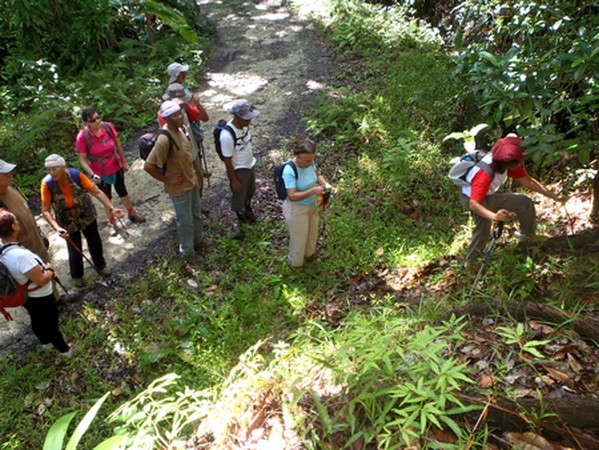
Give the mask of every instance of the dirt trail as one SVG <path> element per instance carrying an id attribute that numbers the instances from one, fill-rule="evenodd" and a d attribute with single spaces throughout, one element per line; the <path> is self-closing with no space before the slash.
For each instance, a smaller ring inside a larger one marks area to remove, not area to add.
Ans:
<path id="1" fill-rule="evenodd" d="M 258 159 L 258 185 L 268 182 L 269 161 L 279 161 L 282 157 L 276 148 L 282 139 L 303 131 L 301 116 L 307 113 L 316 93 L 330 74 L 330 60 L 328 51 L 322 44 L 320 32 L 303 17 L 298 16 L 282 5 L 283 0 L 230 0 L 219 2 L 199 0 L 202 11 L 216 26 L 218 31 L 218 55 L 208 62 L 209 70 L 196 88 L 210 116 L 210 121 L 205 125 L 206 135 L 205 143 L 210 170 L 213 174 L 204 192 L 203 209 L 234 219 L 229 209 L 229 191 L 224 168 L 213 148 L 211 130 L 217 121 L 228 116 L 224 111 L 225 104 L 232 101 L 246 99 L 261 110 L 261 115 L 252 122 L 253 143 Z M 66 246 L 40 217 L 37 221 L 51 241 L 52 260 L 64 285 L 75 294 L 76 301 L 93 300 L 99 296 L 109 295 L 113 287 L 139 276 L 152 259 L 176 245 L 173 208 L 161 185 L 143 171 L 143 161 L 138 158 L 133 136 L 124 146 L 131 167 L 126 177 L 127 186 L 140 212 L 148 218 L 146 224 L 136 225 L 124 220 L 128 234 L 122 233 L 115 237 L 108 237 L 103 209 L 96 203 L 106 259 L 113 272 L 112 278 L 102 281 L 86 263 L 86 287 L 76 293 L 68 274 Z M 22 307 L 10 310 L 15 320 L 11 323 L 0 319 L 0 355 L 30 348 L 37 342 L 30 330 L 28 316 Z M 188 83 L 193 90 L 193 81 L 188 79 Z"/>

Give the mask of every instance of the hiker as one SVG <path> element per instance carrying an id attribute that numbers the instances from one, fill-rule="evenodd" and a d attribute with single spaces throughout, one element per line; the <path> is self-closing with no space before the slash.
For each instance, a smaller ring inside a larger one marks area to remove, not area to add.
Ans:
<path id="1" fill-rule="evenodd" d="M 282 176 L 287 192 L 287 197 L 283 203 L 283 212 L 290 237 L 289 245 L 288 264 L 293 268 L 299 269 L 303 267 L 304 261 L 314 261 L 316 257 L 316 247 L 318 236 L 319 217 L 318 212 L 318 197 L 331 192 L 333 188 L 320 173 L 316 167 L 315 161 L 317 154 L 317 145 L 308 138 L 297 138 L 293 150 L 294 158 L 283 169 Z M 291 165 L 295 165 L 297 174 Z"/>
<path id="2" fill-rule="evenodd" d="M 256 217 L 253 212 L 251 202 L 256 190 L 255 177 L 255 168 L 256 160 L 253 153 L 252 138 L 249 128 L 252 120 L 261 113 L 258 109 L 244 101 L 235 103 L 225 110 L 234 117 L 226 123 L 236 135 L 232 136 L 230 132 L 221 132 L 219 137 L 221 150 L 232 192 L 231 207 L 237 216 L 239 224 L 233 238 L 241 240 L 244 236 L 243 225 L 248 224 L 256 223 Z"/>
<path id="3" fill-rule="evenodd" d="M 498 188 L 510 177 L 514 179 L 517 183 L 556 201 L 563 201 L 567 199 L 550 191 L 539 182 L 527 174 L 521 163 L 527 158 L 523 155 L 525 150 L 520 144 L 522 139 L 514 135 L 510 135 L 498 140 L 482 161 L 490 167 L 494 173 L 493 178 L 478 165 L 474 166 L 467 175 L 466 180 L 471 185 L 462 187 L 461 192 L 461 204 L 471 212 L 475 224 L 470 243 L 467 250 L 466 259 L 466 267 L 473 267 L 476 258 L 482 255 L 490 235 L 492 222 L 497 221 L 504 222 L 512 219 L 514 212 L 517 216 L 520 226 L 517 236 L 523 241 L 529 240 L 535 236 L 536 221 L 534 204 L 531 198 L 524 194 L 510 193 L 497 193 Z"/>
<path id="4" fill-rule="evenodd" d="M 41 232 L 29 207 L 26 199 L 13 183 L 13 171 L 17 166 L 0 159 L 0 209 L 4 208 L 13 213 L 16 217 L 20 224 L 20 232 L 17 239 L 29 250 L 38 255 L 45 261 L 49 261 L 49 257 L 46 242 Z"/>
<path id="5" fill-rule="evenodd" d="M 169 78 L 169 84 L 163 96 L 163 101 L 172 100 L 176 97 L 182 99 L 198 110 L 198 119 L 191 119 L 194 120 L 198 120 L 202 122 L 206 122 L 210 119 L 206 110 L 200 103 L 199 95 L 195 92 L 192 94 L 186 86 L 186 81 L 187 73 L 190 66 L 178 63 L 173 63 L 168 66 L 167 71 Z"/>
<path id="6" fill-rule="evenodd" d="M 51 345 L 60 352 L 61 356 L 70 356 L 71 350 L 59 329 L 58 322 L 58 308 L 51 281 L 55 275 L 53 268 L 49 263 L 43 263 L 40 257 L 26 248 L 18 242 L 18 236 L 22 233 L 20 222 L 12 212 L 5 210 L 0 210 L 0 238 L 3 243 L 0 259 L 16 282 L 23 285 L 27 283 L 28 297 L 23 306 L 30 315 L 32 330 L 45 349 Z"/>
<path id="7" fill-rule="evenodd" d="M 51 154 L 45 160 L 45 164 L 48 174 L 41 183 L 41 204 L 42 214 L 51 227 L 67 242 L 69 261 L 70 274 L 76 287 L 84 287 L 84 272 L 81 233 L 85 237 L 94 267 L 102 277 L 110 277 L 111 271 L 104 260 L 102 241 L 97 227 L 96 210 L 91 198 L 92 195 L 101 202 L 105 209 L 120 219 L 125 216 L 124 211 L 113 206 L 109 198 L 84 174 L 73 168 L 67 169 L 65 159 L 57 154 Z"/>
<path id="8" fill-rule="evenodd" d="M 189 140 L 181 129 L 184 122 L 184 115 L 178 102 L 172 101 L 165 101 L 160 108 L 161 116 L 167 121 L 163 129 L 167 131 L 169 136 L 162 134 L 157 137 L 155 144 L 147 158 L 143 169 L 150 175 L 164 184 L 165 191 L 169 195 L 175 209 L 177 229 L 179 240 L 179 251 L 188 263 L 198 263 L 201 259 L 195 252 L 201 250 L 203 245 L 202 236 L 202 224 L 200 191 L 199 187 L 202 182 L 202 168 L 192 158 Z"/>
<path id="9" fill-rule="evenodd" d="M 111 123 L 102 121 L 100 115 L 95 109 L 90 107 L 82 109 L 81 118 L 86 125 L 79 132 L 76 139 L 76 149 L 83 170 L 107 197 L 112 201 L 112 186 L 113 184 L 122 203 L 127 209 L 129 220 L 134 223 L 142 223 L 146 221 L 144 217 L 136 212 L 131 198 L 125 185 L 125 172 L 129 171 L 129 166 L 125 158 L 122 146 L 118 138 L 118 133 Z M 117 233 L 116 218 L 112 212 L 105 208 L 108 224 L 109 234 L 114 237 Z"/>

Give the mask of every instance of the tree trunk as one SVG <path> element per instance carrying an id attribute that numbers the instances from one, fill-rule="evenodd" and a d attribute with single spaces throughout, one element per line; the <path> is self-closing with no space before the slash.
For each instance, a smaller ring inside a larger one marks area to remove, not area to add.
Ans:
<path id="1" fill-rule="evenodd" d="M 509 315 L 517 320 L 526 321 L 531 319 L 542 320 L 557 324 L 568 323 L 568 327 L 572 329 L 579 335 L 590 340 L 599 341 L 599 320 L 591 317 L 582 317 L 576 316 L 544 304 L 526 301 L 524 302 L 508 302 L 504 303 L 497 301 L 488 301 L 471 304 L 453 311 L 456 316 L 465 315 L 482 316 L 499 313 Z"/>
<path id="2" fill-rule="evenodd" d="M 593 180 L 592 193 L 592 198 L 593 198 L 591 211 L 590 216 L 590 222 L 595 225 L 599 225 L 599 171 L 598 169 Z"/>
<path id="3" fill-rule="evenodd" d="M 599 399 L 588 396 L 575 396 L 567 394 L 560 398 L 553 399 L 545 397 L 542 401 L 532 398 L 520 398 L 516 402 L 501 398 L 490 399 L 480 396 L 458 394 L 457 397 L 466 405 L 487 405 L 482 417 L 489 425 L 499 428 L 503 431 L 517 431 L 521 432 L 536 428 L 543 430 L 541 434 L 545 437 L 551 434 L 559 438 L 567 438 L 578 448 L 599 448 L 599 440 L 596 435 L 599 431 Z M 540 417 L 538 422 L 531 422 L 530 418 L 536 416 L 542 409 L 547 413 L 544 417 Z M 477 421 L 479 414 L 468 413 L 468 417 L 471 422 Z"/>

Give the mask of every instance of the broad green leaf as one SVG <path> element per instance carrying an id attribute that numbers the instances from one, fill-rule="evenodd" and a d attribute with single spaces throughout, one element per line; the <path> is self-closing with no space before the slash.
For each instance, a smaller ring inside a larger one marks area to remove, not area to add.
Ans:
<path id="1" fill-rule="evenodd" d="M 107 439 L 92 449 L 95 450 L 114 450 L 120 448 L 123 443 L 127 437 L 126 435 L 117 435 Z"/>
<path id="2" fill-rule="evenodd" d="M 56 421 L 52 426 L 49 431 L 47 435 L 44 443 L 43 450 L 58 450 L 62 449 L 63 445 L 64 438 L 69 425 L 71 421 L 76 414 L 76 412 L 72 412 L 63 416 Z"/>
<path id="3" fill-rule="evenodd" d="M 75 450 L 80 440 L 87 430 L 103 403 L 106 399 L 110 393 L 106 393 L 103 397 L 99 399 L 89 411 L 78 425 L 68 442 L 65 450 Z"/>

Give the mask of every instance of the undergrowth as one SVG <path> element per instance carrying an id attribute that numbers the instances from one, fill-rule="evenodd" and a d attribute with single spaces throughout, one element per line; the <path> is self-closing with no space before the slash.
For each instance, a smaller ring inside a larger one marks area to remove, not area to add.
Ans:
<path id="1" fill-rule="evenodd" d="M 509 242 L 499 244 L 473 297 L 469 296 L 472 278 L 457 260 L 469 235 L 468 214 L 459 207 L 456 191 L 445 176 L 449 154 L 460 150 L 441 148 L 442 138 L 453 131 L 453 99 L 460 83 L 451 70 L 452 64 L 428 29 L 411 34 L 415 22 L 380 24 L 390 18 L 364 2 L 340 2 L 330 33 L 334 45 L 351 51 L 340 56 L 340 86 L 333 86 L 307 121 L 307 129 L 318 140 L 323 161 L 319 166 L 338 190 L 328 211 L 321 217 L 327 228 L 319 243 L 321 260 L 296 273 L 285 267 L 284 223 L 273 221 L 260 222 L 242 243 L 223 237 L 217 238 L 197 271 L 183 268 L 173 256 L 152 266 L 144 277 L 108 305 L 84 304 L 64 325 L 65 334 L 79 343 L 81 358 L 58 364 L 41 350 L 2 359 L 2 407 L 11 412 L 0 418 L 0 429 L 12 431 L 2 448 L 41 448 L 42 433 L 23 435 L 19 430 L 45 430 L 70 410 L 81 410 L 111 392 L 82 442 L 87 449 L 110 436 L 121 441 L 122 448 L 183 448 L 186 442 L 200 448 L 243 448 L 257 431 L 285 430 L 285 442 L 315 448 L 348 448 L 369 443 L 380 448 L 400 448 L 417 444 L 424 448 L 479 448 L 489 439 L 488 431 L 459 420 L 462 414 L 478 415 L 478 409 L 464 405 L 456 393 L 473 388 L 477 366 L 457 357 L 466 337 L 477 334 L 470 321 L 450 315 L 454 308 L 485 299 L 524 300 L 541 293 L 543 301 L 563 309 L 583 310 L 589 305 L 580 299 L 596 291 L 597 261 L 573 257 L 533 259 L 514 251 Z M 541 345 L 524 326 L 508 317 L 495 334 L 499 356 L 506 349 L 533 356 Z M 455 437 L 452 443 L 433 440 L 430 433 L 442 429 Z M 497 373 L 504 373 L 508 359 L 498 357 Z M 371 290 L 368 283 L 375 278 L 383 284 Z M 355 5 L 361 15 L 349 14 Z M 52 430 L 55 437 L 67 430 Z M 400 13 L 391 20 L 404 21 Z"/>

